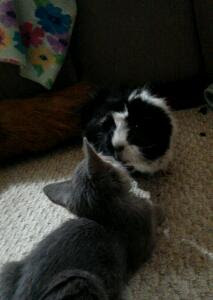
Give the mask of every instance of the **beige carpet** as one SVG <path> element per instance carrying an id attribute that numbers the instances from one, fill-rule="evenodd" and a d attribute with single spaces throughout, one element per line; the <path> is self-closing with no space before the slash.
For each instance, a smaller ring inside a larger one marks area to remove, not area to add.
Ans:
<path id="1" fill-rule="evenodd" d="M 179 129 L 176 143 L 175 158 L 169 169 L 170 174 L 157 176 L 149 180 L 140 181 L 144 188 L 152 192 L 154 201 L 160 202 L 165 211 L 167 218 L 162 231 L 159 235 L 159 240 L 152 260 L 143 267 L 138 275 L 132 280 L 131 287 L 134 299 L 161 300 L 171 300 L 182 299 L 189 300 L 203 299 L 208 300 L 213 299 L 213 111 L 205 115 L 198 112 L 198 108 L 190 111 L 182 111 L 176 113 Z M 49 155 L 47 157 L 24 163 L 8 168 L 0 170 L 0 264 L 4 263 L 9 260 L 18 260 L 26 253 L 46 234 L 70 216 L 65 210 L 50 203 L 42 192 L 42 188 L 47 182 L 51 182 L 69 177 L 73 169 L 82 156 L 80 148 L 70 148 L 65 151 Z"/>

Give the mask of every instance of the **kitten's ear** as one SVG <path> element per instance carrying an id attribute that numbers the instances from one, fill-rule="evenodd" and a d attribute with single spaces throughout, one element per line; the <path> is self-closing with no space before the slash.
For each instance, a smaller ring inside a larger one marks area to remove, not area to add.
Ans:
<path id="1" fill-rule="evenodd" d="M 50 184 L 44 187 L 43 190 L 46 196 L 53 202 L 66 208 L 68 208 L 71 200 L 72 195 L 71 180 L 57 183 Z"/>
<path id="2" fill-rule="evenodd" d="M 110 166 L 99 156 L 93 147 L 88 141 L 87 138 L 84 137 L 83 142 L 83 147 L 85 156 L 88 162 L 88 169 L 90 174 L 93 175 L 97 173 L 103 172 L 103 170 L 109 169 Z"/>

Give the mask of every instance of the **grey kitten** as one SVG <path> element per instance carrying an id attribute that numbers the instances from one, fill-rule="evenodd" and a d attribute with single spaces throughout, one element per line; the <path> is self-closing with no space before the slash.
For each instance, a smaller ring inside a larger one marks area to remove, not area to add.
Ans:
<path id="1" fill-rule="evenodd" d="M 117 300 L 122 299 L 122 292 L 131 276 L 139 269 L 142 263 L 148 259 L 154 246 L 156 223 L 158 215 L 158 208 L 149 201 L 138 197 L 131 191 L 132 181 L 126 170 L 103 160 L 84 139 L 84 148 L 85 158 L 76 168 L 71 180 L 47 185 L 44 189 L 45 194 L 55 203 L 63 206 L 80 218 L 68 221 L 50 234 L 37 245 L 28 256 L 19 262 L 13 262 L 4 266 L 1 276 L 1 284 L 0 289 L 3 294 L 1 300 L 47 300 L 54 299 L 60 300 L 64 299 L 81 300 Z"/>

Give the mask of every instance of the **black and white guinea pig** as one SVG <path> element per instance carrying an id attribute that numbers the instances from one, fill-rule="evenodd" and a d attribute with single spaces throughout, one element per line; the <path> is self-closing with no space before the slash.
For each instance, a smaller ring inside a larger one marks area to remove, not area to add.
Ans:
<path id="1" fill-rule="evenodd" d="M 92 103 L 84 113 L 85 119 L 84 135 L 94 146 L 96 150 L 104 155 L 111 156 L 118 160 L 132 172 L 137 171 L 144 173 L 152 174 L 166 168 L 172 156 L 172 144 L 174 129 L 174 122 L 172 114 L 164 99 L 151 94 L 149 90 L 144 87 L 130 90 L 119 90 L 115 92 L 111 92 L 106 90 L 100 90 L 93 98 Z"/>

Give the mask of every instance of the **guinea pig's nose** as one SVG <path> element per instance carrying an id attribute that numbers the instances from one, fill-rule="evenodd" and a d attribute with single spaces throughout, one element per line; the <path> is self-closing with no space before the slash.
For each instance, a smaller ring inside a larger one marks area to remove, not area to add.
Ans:
<path id="1" fill-rule="evenodd" d="M 122 152 L 124 150 L 124 146 L 123 146 L 119 145 L 121 146 L 116 146 L 115 149 L 116 152 Z"/>
<path id="2" fill-rule="evenodd" d="M 118 145 L 120 146 L 115 146 L 114 148 L 115 150 L 114 155 L 117 160 L 120 160 L 123 149 L 124 151 L 124 146 Z"/>

